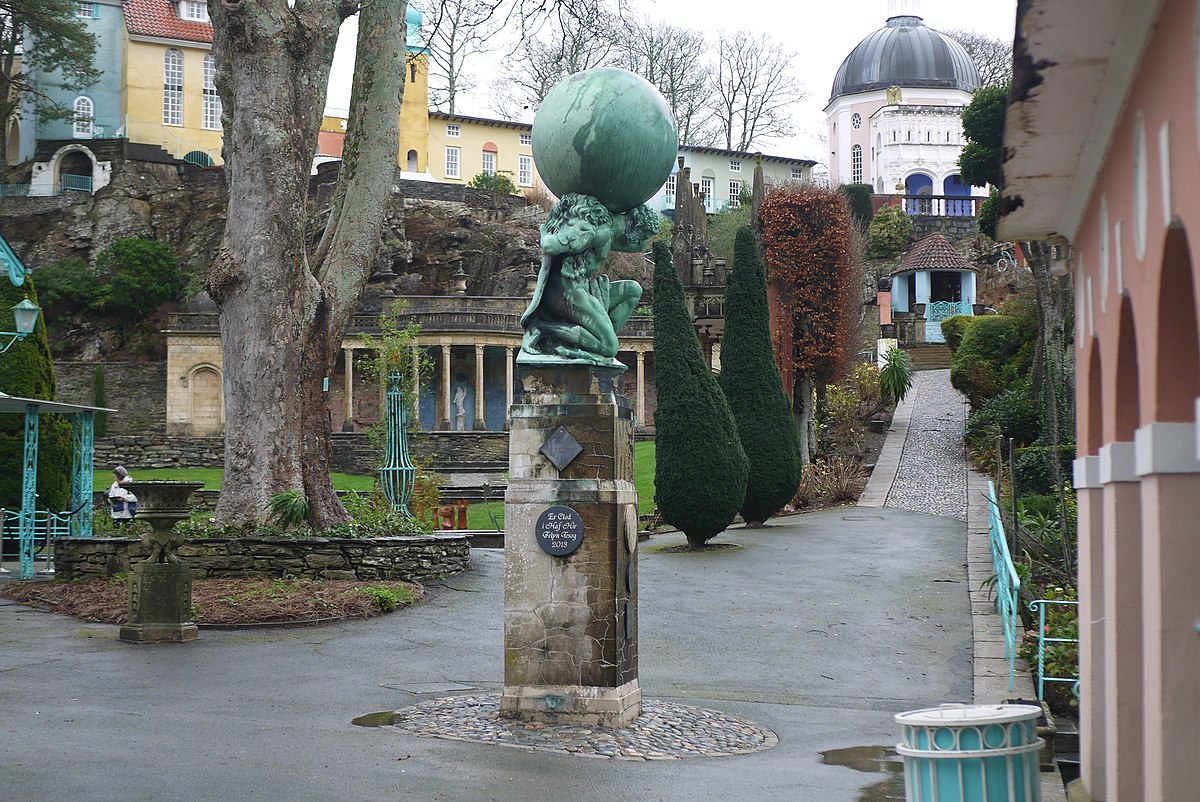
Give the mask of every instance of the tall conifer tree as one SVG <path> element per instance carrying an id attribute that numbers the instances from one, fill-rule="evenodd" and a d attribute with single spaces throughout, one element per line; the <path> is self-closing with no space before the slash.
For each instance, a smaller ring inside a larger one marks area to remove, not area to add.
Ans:
<path id="1" fill-rule="evenodd" d="M 654 417 L 656 432 L 656 503 L 664 520 L 683 531 L 692 547 L 702 545 L 725 529 L 734 519 L 744 499 L 749 465 L 738 436 L 732 412 L 704 359 L 684 297 L 682 284 L 674 268 L 669 250 L 663 242 L 654 243 L 655 275 L 654 308 L 657 406 Z"/>
<path id="2" fill-rule="evenodd" d="M 780 374 L 774 362 L 769 326 L 766 273 L 757 241 L 749 227 L 737 231 L 733 267 L 727 278 L 725 294 L 725 328 L 722 343 L 720 384 L 733 414 L 742 446 L 749 462 L 748 482 L 740 513 L 749 526 L 758 526 L 785 506 L 792 498 L 800 483 L 801 459 L 798 433 Z"/>

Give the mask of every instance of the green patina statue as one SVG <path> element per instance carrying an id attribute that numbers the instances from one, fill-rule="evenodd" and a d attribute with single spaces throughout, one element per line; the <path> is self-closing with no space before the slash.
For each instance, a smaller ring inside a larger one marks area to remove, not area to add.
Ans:
<path id="1" fill-rule="evenodd" d="M 541 244 L 544 254 L 533 298 L 521 321 L 525 331 L 518 364 L 590 364 L 624 369 L 616 359 L 619 330 L 625 325 L 643 293 L 636 281 L 613 281 L 599 272 L 610 251 L 640 252 L 659 228 L 660 216 L 643 203 L 661 187 L 674 164 L 678 143 L 676 126 L 667 104 L 655 88 L 639 76 L 623 70 L 604 68 L 577 73 L 560 83 L 543 102 L 534 121 L 533 154 L 543 181 L 559 198 L 542 229 Z"/>

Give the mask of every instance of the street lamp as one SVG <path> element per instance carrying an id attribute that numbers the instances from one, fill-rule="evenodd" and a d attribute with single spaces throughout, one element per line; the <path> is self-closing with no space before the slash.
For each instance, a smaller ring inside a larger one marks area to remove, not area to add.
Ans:
<path id="1" fill-rule="evenodd" d="M 14 342 L 25 339 L 34 330 L 40 308 L 26 298 L 12 308 L 16 328 L 16 332 L 0 331 L 0 337 L 9 337 L 8 342 L 0 349 L 0 353 L 6 352 Z"/>

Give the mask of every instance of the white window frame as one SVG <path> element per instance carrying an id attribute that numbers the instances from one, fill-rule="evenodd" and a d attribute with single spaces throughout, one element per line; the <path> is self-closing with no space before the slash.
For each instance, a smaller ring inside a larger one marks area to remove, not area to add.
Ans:
<path id="1" fill-rule="evenodd" d="M 203 63 L 202 120 L 202 128 L 209 130 L 221 130 L 222 102 L 215 86 L 215 57 L 211 54 L 206 54 Z"/>
<path id="2" fill-rule="evenodd" d="M 799 167 L 791 167 L 791 176 L 792 180 L 800 181 L 804 180 L 804 173 L 803 168 Z"/>
<path id="3" fill-rule="evenodd" d="M 88 96 L 80 96 L 75 99 L 73 106 L 74 113 L 73 126 L 73 138 L 92 138 L 94 133 L 94 103 Z"/>
<path id="4" fill-rule="evenodd" d="M 178 12 L 180 19 L 188 21 L 202 22 L 206 23 L 210 21 L 208 10 L 207 3 L 196 0 L 180 0 Z"/>
<path id="5" fill-rule="evenodd" d="M 664 194 L 671 198 L 675 196 L 677 188 L 677 175 L 673 173 L 668 176 L 664 185 Z"/>
<path id="6" fill-rule="evenodd" d="M 855 144 L 852 148 L 852 158 L 851 183 L 858 184 L 863 183 L 863 150 L 861 145 Z"/>
<path id="7" fill-rule="evenodd" d="M 445 178 L 461 178 L 461 148 L 457 146 L 447 146 L 445 150 L 446 151 L 445 166 Z"/>
<path id="8" fill-rule="evenodd" d="M 497 154 L 489 151 L 483 151 L 481 155 L 482 156 L 481 163 L 481 172 L 490 176 L 496 174 L 496 160 Z"/>
<path id="9" fill-rule="evenodd" d="M 854 129 L 859 129 L 862 123 L 862 119 L 860 114 L 856 112 L 852 116 L 851 122 Z"/>
<path id="10" fill-rule="evenodd" d="M 75 10 L 74 17 L 81 19 L 98 19 L 98 11 L 96 2 L 88 2 L 85 0 L 78 0 L 75 4 Z"/>
<path id="11" fill-rule="evenodd" d="M 521 154 L 518 158 L 518 184 L 522 186 L 532 186 L 533 182 L 533 156 Z"/>
<path id="12" fill-rule="evenodd" d="M 704 197 L 704 204 L 707 211 L 713 211 L 714 200 L 713 196 L 715 192 L 715 179 L 711 177 L 701 177 L 700 190 Z"/>
<path id="13" fill-rule="evenodd" d="M 729 168 L 730 172 L 741 172 L 741 161 L 736 159 L 731 159 L 729 163 Z"/>
<path id="14" fill-rule="evenodd" d="M 523 132 L 519 134 L 519 144 L 522 146 L 531 146 L 532 142 L 532 134 L 527 132 Z"/>
<path id="15" fill-rule="evenodd" d="M 175 48 L 170 48 L 164 52 L 163 95 L 163 125 L 183 126 L 183 98 L 184 64 L 183 54 Z"/>
<path id="16" fill-rule="evenodd" d="M 740 207 L 742 181 L 730 180 L 729 183 L 729 207 L 736 208 Z"/>
<path id="17" fill-rule="evenodd" d="M 461 135 L 461 126 L 457 124 L 446 124 L 446 137 L 459 138 Z"/>

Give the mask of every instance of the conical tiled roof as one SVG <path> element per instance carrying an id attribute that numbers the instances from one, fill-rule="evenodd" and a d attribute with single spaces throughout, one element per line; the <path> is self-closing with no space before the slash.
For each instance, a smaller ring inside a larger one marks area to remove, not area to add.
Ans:
<path id="1" fill-rule="evenodd" d="M 913 245 L 902 259 L 899 267 L 890 274 L 895 275 L 909 272 L 933 270 L 978 272 L 977 268 L 964 258 L 941 233 L 934 233 Z"/>

